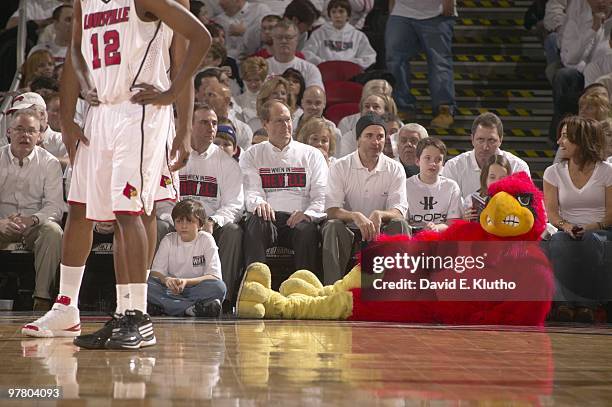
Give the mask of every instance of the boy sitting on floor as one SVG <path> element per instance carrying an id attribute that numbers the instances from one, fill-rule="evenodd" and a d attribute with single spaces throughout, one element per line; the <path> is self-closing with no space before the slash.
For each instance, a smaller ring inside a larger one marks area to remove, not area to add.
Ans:
<path id="1" fill-rule="evenodd" d="M 176 231 L 168 234 L 164 237 L 155 256 L 148 281 L 148 301 L 150 310 L 155 314 L 166 314 L 172 316 L 219 317 L 221 305 L 226 293 L 226 287 L 222 279 L 220 260 L 214 238 L 211 234 L 202 230 L 208 220 L 203 206 L 199 201 L 187 199 L 177 203 L 171 212 Z"/>

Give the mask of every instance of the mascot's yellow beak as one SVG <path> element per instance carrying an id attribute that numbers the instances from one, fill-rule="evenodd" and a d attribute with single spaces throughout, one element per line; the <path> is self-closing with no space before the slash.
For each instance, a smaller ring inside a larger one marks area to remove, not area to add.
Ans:
<path id="1" fill-rule="evenodd" d="M 491 198 L 480 216 L 480 224 L 485 231 L 491 234 L 501 237 L 510 237 L 522 235 L 530 231 L 533 226 L 535 221 L 534 216 L 530 209 L 526 205 L 522 205 L 514 196 L 504 191 L 500 191 Z"/>

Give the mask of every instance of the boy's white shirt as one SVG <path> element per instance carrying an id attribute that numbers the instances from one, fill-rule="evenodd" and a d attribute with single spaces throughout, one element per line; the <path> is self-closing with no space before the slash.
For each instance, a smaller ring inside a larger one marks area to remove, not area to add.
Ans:
<path id="1" fill-rule="evenodd" d="M 158 272 L 166 276 L 180 278 L 197 278 L 206 275 L 210 275 L 220 280 L 222 279 L 221 264 L 218 252 L 218 248 L 213 237 L 210 233 L 203 231 L 199 231 L 195 239 L 190 242 L 184 242 L 176 231 L 166 235 L 160 243 L 159 248 L 155 256 L 151 270 Z"/>
<path id="2" fill-rule="evenodd" d="M 406 184 L 406 192 L 408 203 L 408 214 L 406 216 L 411 226 L 423 226 L 429 222 L 432 222 L 436 224 L 445 223 L 450 219 L 454 219 L 461 218 L 462 212 L 462 206 L 461 193 L 458 184 L 451 179 L 438 175 L 436 181 L 432 184 L 428 184 L 422 181 L 417 174 L 407 179 Z"/>

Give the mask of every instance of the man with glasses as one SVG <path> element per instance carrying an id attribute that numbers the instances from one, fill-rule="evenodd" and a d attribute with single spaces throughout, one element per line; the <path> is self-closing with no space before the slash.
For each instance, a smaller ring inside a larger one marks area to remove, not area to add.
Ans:
<path id="1" fill-rule="evenodd" d="M 62 172 L 58 159 L 44 149 L 36 145 L 41 136 L 39 114 L 30 103 L 20 100 L 15 102 L 9 111 L 9 127 L 7 132 L 11 143 L 0 149 L 0 247 L 13 242 L 23 242 L 27 249 L 34 251 L 34 265 L 36 274 L 34 296 L 34 311 L 48 311 L 52 304 L 51 290 L 54 285 L 60 260 L 63 230 L 57 222 L 61 222 L 63 203 Z"/>
<path id="2" fill-rule="evenodd" d="M 272 50 L 273 56 L 267 59 L 269 75 L 280 75 L 285 72 L 287 68 L 293 68 L 299 71 L 304 77 L 306 87 L 317 86 L 324 88 L 320 71 L 314 64 L 296 57 L 295 54 L 297 48 L 299 31 L 296 25 L 292 22 L 285 19 L 277 23 L 273 30 L 272 36 L 273 40 Z"/>
<path id="3" fill-rule="evenodd" d="M 471 132 L 471 139 L 474 149 L 463 153 L 446 162 L 446 163 L 440 175 L 452 179 L 458 183 L 460 188 L 463 199 L 480 189 L 480 178 L 481 168 L 485 166 L 491 156 L 496 155 L 502 155 L 506 157 L 511 164 L 513 173 L 523 171 L 530 175 L 529 167 L 525 161 L 508 152 L 501 150 L 500 148 L 503 138 L 503 125 L 499 117 L 493 113 L 487 112 L 477 116 L 472 125 Z"/>

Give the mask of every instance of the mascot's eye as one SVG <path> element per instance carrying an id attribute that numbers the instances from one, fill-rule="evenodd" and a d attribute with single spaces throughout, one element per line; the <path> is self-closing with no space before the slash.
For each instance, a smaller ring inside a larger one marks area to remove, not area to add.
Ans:
<path id="1" fill-rule="evenodd" d="M 532 195 L 530 194 L 521 194 L 517 196 L 517 198 L 518 202 L 523 206 L 529 206 L 531 202 L 532 198 Z"/>

